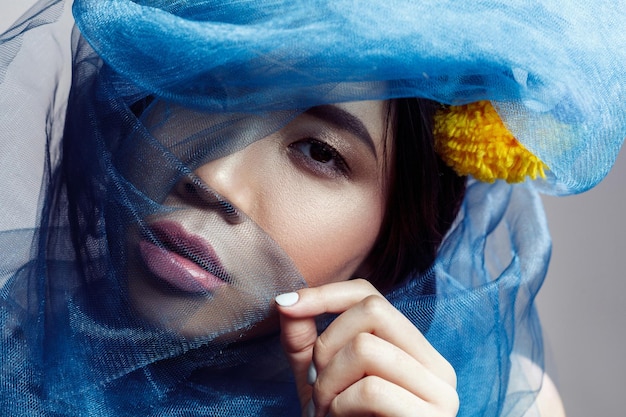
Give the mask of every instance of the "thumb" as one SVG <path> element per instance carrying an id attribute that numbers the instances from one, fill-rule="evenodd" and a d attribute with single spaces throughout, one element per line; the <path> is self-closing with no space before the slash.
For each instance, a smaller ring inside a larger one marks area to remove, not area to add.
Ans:
<path id="1" fill-rule="evenodd" d="M 299 300 L 299 293 L 288 293 L 280 295 L 275 299 L 277 304 L 280 317 L 281 335 L 281 342 L 290 364 L 295 378 L 299 398 L 303 409 L 310 402 L 312 393 L 312 386 L 309 384 L 316 379 L 314 374 L 309 377 L 309 373 L 314 372 L 312 368 L 313 347 L 318 336 L 315 317 L 295 317 L 290 314 L 296 309 L 295 305 Z"/>

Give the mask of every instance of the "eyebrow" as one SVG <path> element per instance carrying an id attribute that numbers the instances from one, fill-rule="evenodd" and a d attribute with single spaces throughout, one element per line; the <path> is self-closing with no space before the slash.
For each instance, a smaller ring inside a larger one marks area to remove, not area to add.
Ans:
<path id="1" fill-rule="evenodd" d="M 347 111 L 334 105 L 321 105 L 310 108 L 303 113 L 321 120 L 335 127 L 348 132 L 365 144 L 371 151 L 375 157 L 377 157 L 375 144 L 369 132 L 361 120 Z"/>

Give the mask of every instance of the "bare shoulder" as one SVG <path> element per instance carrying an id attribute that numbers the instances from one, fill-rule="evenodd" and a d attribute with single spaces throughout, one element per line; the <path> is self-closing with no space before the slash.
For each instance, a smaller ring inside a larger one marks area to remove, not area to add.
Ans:
<path id="1" fill-rule="evenodd" d="M 531 384 L 534 385 L 541 380 L 541 387 L 535 401 L 534 406 L 529 409 L 524 415 L 524 417 L 566 417 L 565 410 L 558 390 L 550 376 L 539 366 L 524 356 L 513 354 L 511 358 L 514 367 L 516 371 L 526 376 L 528 381 L 535 381 Z"/>
<path id="2" fill-rule="evenodd" d="M 540 417 L 565 417 L 565 410 L 560 396 L 557 389 L 552 380 L 547 373 L 544 373 L 542 387 L 538 395 L 536 402 Z"/>

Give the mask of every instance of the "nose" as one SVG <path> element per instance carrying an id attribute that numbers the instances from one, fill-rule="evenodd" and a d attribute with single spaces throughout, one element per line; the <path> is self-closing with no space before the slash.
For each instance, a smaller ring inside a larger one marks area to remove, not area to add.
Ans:
<path id="1" fill-rule="evenodd" d="M 249 213 L 254 204 L 254 198 L 253 183 L 245 166 L 245 149 L 202 165 L 181 181 L 177 187 L 179 195 L 189 203 L 203 208 L 216 210 L 229 222 L 234 224 L 242 222 L 245 214 Z"/>

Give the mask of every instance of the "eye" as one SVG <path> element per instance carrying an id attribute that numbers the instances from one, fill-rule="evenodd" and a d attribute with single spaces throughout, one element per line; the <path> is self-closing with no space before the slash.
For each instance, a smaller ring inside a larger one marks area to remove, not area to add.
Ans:
<path id="1" fill-rule="evenodd" d="M 306 138 L 288 145 L 292 155 L 308 169 L 313 171 L 316 174 L 330 177 L 334 177 L 338 175 L 346 176 L 349 172 L 349 168 L 341 154 L 334 148 L 328 144 L 314 138 Z"/>

